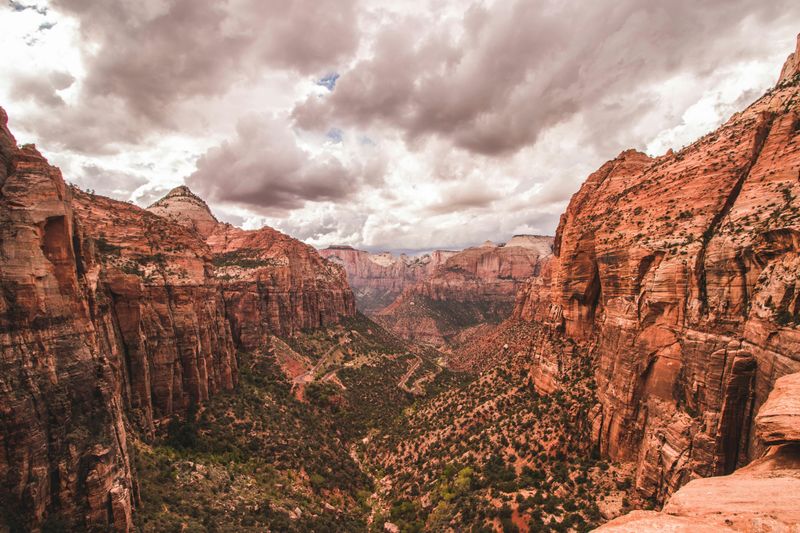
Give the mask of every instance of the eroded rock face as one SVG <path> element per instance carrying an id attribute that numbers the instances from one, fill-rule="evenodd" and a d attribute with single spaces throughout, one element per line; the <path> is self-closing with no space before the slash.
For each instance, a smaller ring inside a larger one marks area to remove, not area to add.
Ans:
<path id="1" fill-rule="evenodd" d="M 47 518 L 63 518 L 69 530 L 131 530 L 131 509 L 135 491 L 126 440 L 125 403 L 118 374 L 123 362 L 106 349 L 110 341 L 94 322 L 93 305 L 85 296 L 86 286 L 78 261 L 74 240 L 77 233 L 71 193 L 57 168 L 51 167 L 31 145 L 18 149 L 6 126 L 5 112 L 0 115 L 0 160 L 2 188 L 0 195 L 0 415 L 0 526 L 35 530 Z"/>
<path id="2" fill-rule="evenodd" d="M 516 236 L 508 243 L 500 246 L 488 242 L 480 246 L 466 249 L 451 256 L 428 277 L 408 288 L 389 306 L 375 315 L 378 321 L 393 332 L 405 338 L 438 346 L 446 344 L 464 329 L 485 322 L 497 323 L 508 317 L 513 309 L 517 291 L 522 288 L 527 280 L 540 275 L 542 267 L 552 252 L 552 237 L 536 236 Z"/>
<path id="3" fill-rule="evenodd" d="M 342 267 L 321 257 L 314 248 L 268 227 L 259 230 L 245 231 L 227 224 L 221 224 L 212 232 L 207 241 L 213 253 L 216 276 L 222 286 L 229 321 L 237 343 L 247 350 L 260 349 L 269 334 L 289 335 L 296 331 L 338 323 L 342 317 L 354 316 L 356 312 L 354 295 L 348 284 Z"/>
<path id="4" fill-rule="evenodd" d="M 72 206 L 75 214 L 76 232 L 73 238 L 77 264 L 86 287 L 85 296 L 89 302 L 95 325 L 102 333 L 102 349 L 111 355 L 122 384 L 128 417 L 141 429 L 152 433 L 155 421 L 186 410 L 190 404 L 204 401 L 217 391 L 233 388 L 237 379 L 237 367 L 233 339 L 226 317 L 221 288 L 214 276 L 210 250 L 195 232 L 134 206 L 102 197 L 73 190 Z"/>
<path id="5" fill-rule="evenodd" d="M 758 438 L 766 445 L 773 445 L 791 442 L 800 442 L 800 373 L 795 373 L 778 379 L 767 401 L 760 410 L 755 420 Z"/>
<path id="6" fill-rule="evenodd" d="M 615 520 L 598 529 L 606 532 L 669 531 L 686 532 L 705 531 L 775 532 L 795 531 L 800 523 L 800 508 L 797 504 L 797 492 L 800 488 L 800 434 L 785 434 L 778 445 L 772 445 L 765 456 L 727 476 L 705 478 L 692 481 L 673 494 L 661 512 L 635 512 Z M 774 414 L 777 409 L 783 415 L 800 413 L 796 400 L 800 395 L 800 373 L 780 378 L 775 388 L 760 411 L 755 423 L 759 435 L 772 435 L 775 428 Z M 779 441 L 767 441 L 767 445 Z"/>
<path id="7" fill-rule="evenodd" d="M 346 271 L 349 283 L 353 290 L 360 310 L 371 316 L 392 303 L 405 288 L 413 285 L 429 276 L 450 257 L 458 252 L 439 250 L 417 257 L 410 257 L 403 254 L 395 256 L 390 253 L 371 253 L 346 246 L 333 246 L 319 251 L 320 255 L 342 266 Z"/>
<path id="8" fill-rule="evenodd" d="M 797 40 L 797 47 L 795 51 L 789 55 L 782 69 L 779 79 L 779 83 L 790 80 L 800 72 L 800 33 Z"/>
<path id="9" fill-rule="evenodd" d="M 593 348 L 597 360 L 596 377 L 602 409 L 600 440 L 602 451 L 617 460 L 637 461 L 636 486 L 642 494 L 662 499 L 693 477 L 727 474 L 760 454 L 763 449 L 753 430 L 753 417 L 780 376 L 800 370 L 800 311 L 798 275 L 800 271 L 800 91 L 794 56 L 787 63 L 778 86 L 718 129 L 683 150 L 655 158 L 633 151 L 624 152 L 592 174 L 572 199 L 560 222 L 554 245 L 555 257 L 521 293 L 514 317 L 540 321 Z"/>
<path id="10" fill-rule="evenodd" d="M 168 218 L 184 226 L 192 228 L 206 239 L 220 223 L 214 216 L 205 202 L 197 196 L 187 186 L 180 186 L 171 190 L 167 195 L 148 207 L 148 211 L 160 216 Z"/>

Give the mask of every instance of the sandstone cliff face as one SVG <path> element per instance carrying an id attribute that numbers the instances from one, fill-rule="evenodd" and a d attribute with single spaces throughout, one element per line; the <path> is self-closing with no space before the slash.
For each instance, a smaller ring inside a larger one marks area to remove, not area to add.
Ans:
<path id="1" fill-rule="evenodd" d="M 681 151 L 654 159 L 634 151 L 625 152 L 593 173 L 572 200 L 558 227 L 552 262 L 521 292 L 514 317 L 541 321 L 592 347 L 597 360 L 596 375 L 601 411 L 599 445 L 612 459 L 637 461 L 636 487 L 645 495 L 663 498 L 693 477 L 728 474 L 763 451 L 752 430 L 753 416 L 779 377 L 800 370 L 800 310 L 798 276 L 800 269 L 800 75 L 792 55 L 777 86 L 717 130 Z"/>
<path id="2" fill-rule="evenodd" d="M 132 514 L 138 495 L 127 447 L 130 431 L 149 438 L 160 421 L 237 384 L 236 348 L 253 349 L 266 346 L 268 333 L 283 334 L 328 323 L 355 313 L 353 296 L 339 267 L 329 264 L 311 248 L 269 228 L 249 233 L 217 222 L 203 202 L 181 187 L 152 208 L 163 217 L 122 202 L 80 192 L 66 185 L 58 169 L 51 166 L 32 146 L 18 147 L 7 128 L 5 111 L 0 110 L 0 467 L 0 527 L 38 531 L 45 523 L 56 529 L 80 531 L 132 530 Z"/>
<path id="3" fill-rule="evenodd" d="M 56 513 L 65 517 L 74 530 L 112 528 L 123 532 L 131 527 L 131 504 L 134 494 L 123 413 L 124 405 L 118 374 L 121 362 L 102 347 L 105 340 L 93 322 L 92 307 L 84 296 L 85 287 L 75 251 L 76 223 L 70 193 L 57 169 L 50 166 L 32 146 L 18 148 L 6 125 L 6 114 L 0 110 L 0 186 L 0 290 L 0 527 L 34 528 Z"/>
<path id="4" fill-rule="evenodd" d="M 371 316 L 392 303 L 404 289 L 430 276 L 440 265 L 457 252 L 451 251 L 439 250 L 417 257 L 409 257 L 405 255 L 395 256 L 387 252 L 375 254 L 345 246 L 334 246 L 318 251 L 323 257 L 342 266 L 346 271 L 349 283 L 353 290 L 360 310 Z"/>
<path id="5" fill-rule="evenodd" d="M 498 246 L 492 243 L 466 249 L 451 256 L 428 277 L 408 288 L 389 306 L 375 315 L 379 322 L 395 333 L 408 339 L 440 346 L 448 342 L 464 329 L 485 322 L 497 323 L 508 317 L 514 308 L 515 296 L 529 278 L 539 276 L 543 265 L 551 254 L 552 237 L 516 236 L 507 244 Z"/>
<path id="6" fill-rule="evenodd" d="M 310 246 L 268 227 L 257 230 L 245 230 L 218 222 L 204 202 L 185 187 L 178 187 L 147 209 L 148 210 L 198 232 L 208 245 L 214 269 L 213 274 L 221 287 L 228 320 L 236 343 L 244 349 L 251 350 L 263 348 L 269 334 L 289 335 L 301 329 L 308 329 L 338 323 L 340 318 L 355 315 L 355 299 L 341 266 L 325 260 Z"/>
<path id="7" fill-rule="evenodd" d="M 800 508 L 797 504 L 797 494 L 800 489 L 800 439 L 797 432 L 797 420 L 800 415 L 800 373 L 777 379 L 775 388 L 756 419 L 755 426 L 765 445 L 770 446 L 765 456 L 738 470 L 733 475 L 694 480 L 673 494 L 661 513 L 638 511 L 616 519 L 597 530 L 606 532 L 669 531 L 691 533 L 702 531 L 776 532 L 795 531 L 800 523 Z"/>
<path id="8" fill-rule="evenodd" d="M 187 186 L 179 186 L 170 191 L 166 196 L 149 206 L 147 210 L 157 215 L 167 218 L 196 231 L 206 239 L 220 223 L 213 215 L 205 202 L 191 192 Z"/>

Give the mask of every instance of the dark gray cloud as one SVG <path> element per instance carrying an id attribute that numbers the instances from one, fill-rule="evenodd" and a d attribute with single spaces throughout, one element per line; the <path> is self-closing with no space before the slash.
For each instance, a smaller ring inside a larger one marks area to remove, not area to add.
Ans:
<path id="1" fill-rule="evenodd" d="M 714 0 L 708 1 L 678 0 L 662 4 L 648 0 L 623 0 L 616 2 L 537 2 L 519 0 L 497 3 L 488 9 L 477 3 L 465 11 L 458 39 L 448 39 L 437 26 L 424 24 L 419 13 L 397 21 L 378 36 L 372 54 L 342 73 L 334 91 L 326 98 L 311 97 L 296 108 L 293 117 L 304 128 L 324 128 L 333 121 L 366 126 L 380 124 L 403 129 L 409 139 L 427 135 L 445 136 L 457 145 L 480 154 L 505 154 L 535 142 L 542 130 L 598 105 L 605 109 L 591 115 L 606 127 L 604 133 L 589 140 L 609 144 L 607 133 L 629 118 L 625 116 L 648 104 L 648 94 L 640 94 L 641 100 L 616 111 L 608 104 L 679 72 L 705 76 L 721 65 L 763 56 L 764 25 L 785 26 L 792 36 L 800 19 L 800 3 L 793 0 Z"/>
<path id="2" fill-rule="evenodd" d="M 235 203 L 266 212 L 277 209 L 286 210 L 300 207 L 307 201 L 329 201 L 342 200 L 357 192 L 363 180 L 348 169 L 336 158 L 328 155 L 313 156 L 298 146 L 293 133 L 286 122 L 270 117 L 250 117 L 239 122 L 236 138 L 211 149 L 197 161 L 197 171 L 187 178 L 187 184 L 200 195 L 212 201 Z"/>

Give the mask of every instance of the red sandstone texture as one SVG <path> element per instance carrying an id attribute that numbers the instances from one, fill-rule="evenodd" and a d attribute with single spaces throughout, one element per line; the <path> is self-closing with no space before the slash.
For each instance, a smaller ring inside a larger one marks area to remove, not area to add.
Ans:
<path id="1" fill-rule="evenodd" d="M 773 436 L 778 428 L 782 437 L 778 440 L 764 439 L 764 444 L 770 446 L 765 456 L 754 461 L 731 475 L 694 480 L 673 494 L 661 512 L 638 511 L 617 519 L 601 527 L 598 531 L 611 532 L 672 531 L 682 533 L 693 533 L 697 531 L 737 531 L 749 533 L 795 531 L 800 523 L 800 508 L 797 504 L 797 495 L 800 490 L 800 442 L 797 431 L 797 419 L 800 415 L 800 373 L 779 378 L 773 391 L 756 419 L 755 425 L 758 435 Z"/>
<path id="2" fill-rule="evenodd" d="M 359 309 L 367 315 L 372 316 L 393 302 L 405 289 L 428 277 L 451 256 L 458 252 L 453 251 L 437 250 L 419 257 L 411 257 L 404 254 L 395 256 L 388 252 L 378 253 L 371 253 L 346 246 L 334 246 L 318 251 L 323 257 L 342 266 L 346 271 L 349 283 L 355 294 Z"/>
<path id="3" fill-rule="evenodd" d="M 508 317 L 513 311 L 516 293 L 529 278 L 539 276 L 542 267 L 552 252 L 552 237 L 518 235 L 502 246 L 488 242 L 481 246 L 466 249 L 451 256 L 428 277 L 408 288 L 390 305 L 376 314 L 376 319 L 389 330 L 407 339 L 440 347 L 451 342 L 466 329 L 484 322 L 497 323 Z"/>
<path id="4" fill-rule="evenodd" d="M 760 455 L 764 449 L 753 429 L 753 418 L 780 376 L 800 371 L 800 199 L 800 49 L 788 60 L 777 85 L 744 111 L 734 115 L 727 123 L 683 150 L 655 158 L 633 151 L 624 152 L 592 174 L 572 199 L 560 223 L 554 243 L 554 259 L 520 294 L 514 318 L 541 321 L 594 350 L 599 400 L 599 442 L 603 452 L 616 460 L 637 462 L 635 484 L 641 494 L 663 499 L 694 477 L 728 474 Z"/>
<path id="5" fill-rule="evenodd" d="M 18 147 L 7 128 L 5 111 L 0 110 L 0 413 L 0 526 L 37 531 L 46 520 L 72 531 L 130 531 L 138 492 L 127 449 L 130 428 L 147 439 L 160 421 L 237 384 L 236 349 L 266 349 L 269 334 L 285 334 L 338 321 L 341 316 L 355 314 L 354 299 L 340 268 L 328 263 L 311 248 L 269 228 L 247 232 L 217 222 L 203 202 L 181 187 L 153 206 L 154 214 L 129 204 L 87 194 L 66 185 L 60 173 L 31 146 Z"/>

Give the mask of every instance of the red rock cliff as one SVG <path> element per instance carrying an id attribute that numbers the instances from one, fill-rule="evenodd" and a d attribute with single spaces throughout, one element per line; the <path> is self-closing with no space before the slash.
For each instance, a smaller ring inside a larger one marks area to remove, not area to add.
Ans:
<path id="1" fill-rule="evenodd" d="M 0 528 L 38 531 L 44 522 L 73 531 L 130 531 L 137 492 L 126 443 L 131 429 L 147 439 L 158 422 L 237 384 L 236 348 L 255 349 L 267 342 L 267 333 L 285 334 L 337 321 L 341 315 L 354 315 L 354 300 L 341 269 L 320 257 L 312 248 L 269 228 L 247 232 L 217 222 L 203 202 L 181 187 L 154 208 L 163 217 L 126 203 L 84 193 L 66 185 L 58 169 L 51 166 L 31 145 L 18 148 L 6 126 L 7 116 L 0 108 L 0 465 Z"/>
<path id="2" fill-rule="evenodd" d="M 314 248 L 269 227 L 253 230 L 245 230 L 217 222 L 204 202 L 185 187 L 179 187 L 147 209 L 198 232 L 210 248 L 215 277 L 221 286 L 228 319 L 236 343 L 244 349 L 251 350 L 261 348 L 269 334 L 290 335 L 296 331 L 338 323 L 341 317 L 355 315 L 355 298 L 341 266 L 325 260 Z"/>
<path id="3" fill-rule="evenodd" d="M 664 497 L 693 477 L 726 474 L 757 456 L 763 448 L 753 437 L 753 416 L 779 377 L 800 370 L 800 287 L 798 281 L 800 262 L 800 78 L 794 54 L 787 63 L 777 86 L 714 132 L 681 151 L 654 159 L 634 151 L 624 152 L 592 174 L 571 201 L 557 231 L 552 262 L 520 295 L 514 316 L 546 322 L 594 348 L 599 397 L 602 404 L 599 437 L 602 450 L 616 460 L 637 460 L 636 486 L 643 494 Z"/>

